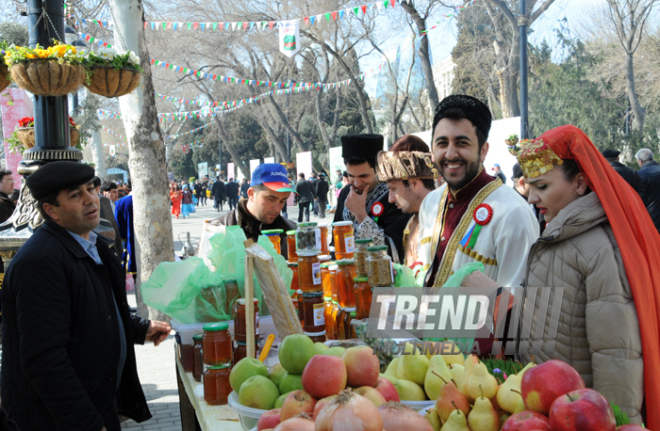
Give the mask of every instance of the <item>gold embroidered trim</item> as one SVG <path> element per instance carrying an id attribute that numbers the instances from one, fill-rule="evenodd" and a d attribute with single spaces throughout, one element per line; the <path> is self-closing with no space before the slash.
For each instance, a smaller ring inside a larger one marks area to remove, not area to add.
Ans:
<path id="1" fill-rule="evenodd" d="M 449 276 L 457 250 L 458 251 L 460 241 L 473 219 L 473 214 L 477 206 L 481 204 L 490 194 L 502 185 L 501 180 L 497 179 L 481 189 L 472 201 L 466 211 L 463 215 L 459 224 L 453 233 L 448 243 L 433 285 L 435 287 L 442 287 Z"/>
<path id="2" fill-rule="evenodd" d="M 423 266 L 423 271 L 427 271 L 430 267 L 431 265 L 429 264 L 427 264 Z"/>
<path id="3" fill-rule="evenodd" d="M 493 258 L 487 258 L 481 255 L 475 251 L 471 249 L 463 247 L 464 246 L 459 246 L 459 250 L 471 258 L 475 259 L 475 260 L 484 264 L 484 265 L 488 265 L 497 266 L 497 260 Z"/>
<path id="4" fill-rule="evenodd" d="M 432 242 L 432 237 L 426 237 L 422 239 L 421 238 L 420 245 L 424 245 L 428 243 Z"/>

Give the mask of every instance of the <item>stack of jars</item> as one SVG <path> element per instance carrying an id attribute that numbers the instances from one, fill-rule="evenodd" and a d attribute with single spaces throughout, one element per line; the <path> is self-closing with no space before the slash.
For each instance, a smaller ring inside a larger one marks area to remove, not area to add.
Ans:
<path id="1" fill-rule="evenodd" d="M 326 338 L 325 323 L 325 307 L 323 299 L 323 289 L 321 260 L 319 256 L 322 243 L 319 230 L 316 223 L 299 223 L 296 233 L 296 252 L 298 256 L 298 271 L 300 292 L 299 297 L 299 315 L 303 328 L 304 333 L 314 340 L 324 342 Z M 324 257 L 324 261 L 330 260 Z"/>
<path id="2" fill-rule="evenodd" d="M 193 377 L 199 382 L 204 362 L 206 369 L 203 374 L 204 400 L 211 405 L 227 404 L 228 395 L 232 390 L 229 381 L 232 357 L 232 340 L 228 329 L 230 325 L 226 322 L 207 323 L 203 327 L 204 331 L 203 335 L 198 334 L 193 337 L 195 343 L 194 350 Z"/>
<path id="3" fill-rule="evenodd" d="M 246 314 L 246 300 L 242 298 L 236 301 L 235 307 L 234 330 L 234 349 L 232 363 L 235 364 L 247 356 L 247 337 Z M 255 351 L 255 358 L 256 356 L 259 334 L 259 300 L 255 298 L 254 301 L 254 329 Z"/>
<path id="4" fill-rule="evenodd" d="M 267 230 L 261 231 L 262 235 L 265 235 L 270 241 L 273 245 L 277 253 L 281 255 L 281 235 L 284 231 L 281 229 L 275 229 L 271 230 Z"/>

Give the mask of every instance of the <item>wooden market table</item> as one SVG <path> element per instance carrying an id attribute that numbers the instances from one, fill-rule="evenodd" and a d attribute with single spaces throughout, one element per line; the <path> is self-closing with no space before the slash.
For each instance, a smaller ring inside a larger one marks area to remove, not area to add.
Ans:
<path id="1" fill-rule="evenodd" d="M 184 372 L 183 367 L 179 360 L 175 354 L 177 381 L 180 403 L 180 411 L 181 415 L 182 431 L 243 431 L 243 428 L 239 421 L 238 414 L 228 405 L 212 406 L 195 396 L 194 391 L 195 387 L 202 384 L 195 381 L 191 373 Z"/>

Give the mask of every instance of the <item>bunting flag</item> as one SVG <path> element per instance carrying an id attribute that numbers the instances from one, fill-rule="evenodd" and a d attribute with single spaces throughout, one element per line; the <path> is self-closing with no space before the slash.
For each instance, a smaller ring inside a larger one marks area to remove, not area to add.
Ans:
<path id="1" fill-rule="evenodd" d="M 292 58 L 300 49 L 299 20 L 292 20 L 290 21 L 283 21 L 280 26 L 280 50 L 286 57 Z"/>
<path id="2" fill-rule="evenodd" d="M 102 126 L 101 129 L 106 132 L 119 138 L 124 141 L 126 141 L 126 137 L 122 135 L 119 135 L 119 134 L 104 126 Z"/>
<path id="3" fill-rule="evenodd" d="M 198 132 L 209 126 L 210 126 L 216 123 L 212 122 L 200 127 L 190 130 L 189 131 L 171 135 L 165 137 L 165 139 L 176 139 L 179 137 Z"/>
<path id="4" fill-rule="evenodd" d="M 112 48 L 112 45 L 103 41 L 95 39 L 93 36 L 83 33 L 77 33 L 80 37 L 91 45 L 96 45 L 99 47 Z"/>

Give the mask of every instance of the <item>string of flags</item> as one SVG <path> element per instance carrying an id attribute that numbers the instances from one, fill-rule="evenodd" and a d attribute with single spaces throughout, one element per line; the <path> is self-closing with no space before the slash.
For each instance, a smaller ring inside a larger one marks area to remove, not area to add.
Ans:
<path id="1" fill-rule="evenodd" d="M 165 139 L 175 139 L 181 136 L 185 136 L 186 135 L 195 133 L 200 131 L 209 126 L 213 125 L 215 123 L 211 122 L 203 126 L 190 130 L 186 132 L 170 135 L 165 137 Z"/>
<path id="2" fill-rule="evenodd" d="M 78 33 L 79 37 L 83 39 L 85 41 L 90 44 L 95 44 L 99 47 L 110 48 L 112 48 L 112 45 L 108 43 L 101 40 L 99 40 L 88 34 L 84 33 Z"/>
<path id="3" fill-rule="evenodd" d="M 106 132 L 114 136 L 119 138 L 124 141 L 126 141 L 126 137 L 115 132 L 108 128 L 104 126 L 102 126 L 101 129 Z"/>

